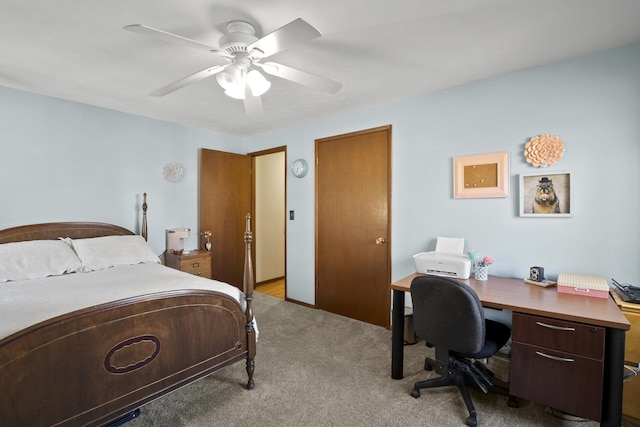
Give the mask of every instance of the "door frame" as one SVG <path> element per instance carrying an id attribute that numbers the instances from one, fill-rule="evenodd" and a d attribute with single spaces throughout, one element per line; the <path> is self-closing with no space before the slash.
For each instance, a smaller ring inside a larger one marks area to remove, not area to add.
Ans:
<path id="1" fill-rule="evenodd" d="M 253 171 L 255 171 L 255 158 L 262 156 L 280 152 L 284 152 L 284 189 L 284 213 L 285 217 L 283 218 L 284 224 L 284 282 L 285 300 L 287 300 L 287 225 L 286 213 L 287 197 L 287 181 L 288 177 L 287 170 L 287 146 L 280 146 L 264 150 L 247 153 L 247 155 L 251 157 L 252 181 L 251 190 L 251 210 L 254 214 L 252 218 L 252 228 L 254 231 L 255 239 L 259 237 L 259 231 L 256 227 L 256 220 L 255 216 L 256 208 L 256 187 L 255 183 L 256 175 Z M 252 247 L 252 257 L 254 261 L 254 268 L 257 268 L 256 251 L 256 247 L 255 243 Z M 268 281 L 262 283 L 270 283 Z"/>

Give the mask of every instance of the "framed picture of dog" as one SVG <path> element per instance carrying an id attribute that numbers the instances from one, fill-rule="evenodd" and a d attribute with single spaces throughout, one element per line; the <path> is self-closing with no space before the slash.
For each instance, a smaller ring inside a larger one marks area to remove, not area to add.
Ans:
<path id="1" fill-rule="evenodd" d="M 573 217 L 572 202 L 572 177 L 570 172 L 558 171 L 551 172 L 545 173 L 541 173 L 521 174 L 519 181 L 520 186 L 519 191 L 520 203 L 519 208 L 519 215 L 522 217 Z"/>

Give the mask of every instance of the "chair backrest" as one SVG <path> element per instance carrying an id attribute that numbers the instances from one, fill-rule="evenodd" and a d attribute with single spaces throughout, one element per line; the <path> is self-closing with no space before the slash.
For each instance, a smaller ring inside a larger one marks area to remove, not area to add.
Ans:
<path id="1" fill-rule="evenodd" d="M 474 290 L 468 285 L 449 278 L 428 275 L 416 277 L 411 284 L 411 294 L 413 305 L 414 326 L 416 335 L 435 347 L 440 347 L 464 354 L 474 354 L 480 351 L 484 345 L 485 339 L 485 322 L 483 309 L 480 301 Z"/>

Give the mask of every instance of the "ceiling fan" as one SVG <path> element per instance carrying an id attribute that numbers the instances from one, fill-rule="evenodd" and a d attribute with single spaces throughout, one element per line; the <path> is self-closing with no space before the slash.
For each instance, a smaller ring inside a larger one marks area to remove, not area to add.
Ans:
<path id="1" fill-rule="evenodd" d="M 227 32 L 219 40 L 219 47 L 217 48 L 174 34 L 139 24 L 124 26 L 126 30 L 200 49 L 205 49 L 214 54 L 222 61 L 222 65 L 214 65 L 173 82 L 152 92 L 152 96 L 163 96 L 208 77 L 215 75 L 220 86 L 225 90 L 225 94 L 233 98 L 242 99 L 248 116 L 256 116 L 263 113 L 261 96 L 270 88 L 271 84 L 258 69 L 274 76 L 331 93 L 337 93 L 343 84 L 304 71 L 274 62 L 261 62 L 265 59 L 292 46 L 320 37 L 322 33 L 302 19 L 298 18 L 261 38 L 256 37 L 254 26 L 244 21 L 232 21 L 227 24 Z"/>

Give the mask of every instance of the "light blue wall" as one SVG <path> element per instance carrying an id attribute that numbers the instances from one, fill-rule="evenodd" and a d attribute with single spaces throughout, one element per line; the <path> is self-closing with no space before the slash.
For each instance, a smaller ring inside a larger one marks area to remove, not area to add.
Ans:
<path id="1" fill-rule="evenodd" d="M 492 274 L 526 278 L 531 265 L 543 265 L 551 279 L 561 272 L 596 274 L 640 284 L 640 227 L 637 219 L 640 206 L 640 45 L 636 45 L 483 81 L 389 105 L 369 109 L 252 138 L 249 151 L 287 144 L 289 163 L 299 157 L 314 159 L 314 139 L 390 124 L 393 126 L 392 220 L 392 279 L 397 280 L 414 271 L 412 255 L 425 250 L 434 250 L 436 236 L 465 237 L 468 247 L 495 258 Z M 305 179 L 288 179 L 287 210 L 296 209 L 296 221 L 288 221 L 287 277 L 289 298 L 314 303 L 314 170 Z M 452 157 L 505 151 L 510 154 L 510 196 L 502 199 L 452 199 Z M 572 218 L 522 218 L 518 216 L 518 174 L 569 170 L 572 174 L 574 197 Z M 543 170 L 527 164 L 521 152 L 529 138 L 543 133 L 556 134 L 565 142 L 566 153 L 560 162 Z"/>
<path id="2" fill-rule="evenodd" d="M 640 44 L 479 82 L 393 104 L 372 108 L 247 139 L 193 129 L 0 87 L 0 227 L 47 221 L 89 220 L 111 222 L 136 230 L 139 226 L 139 194 L 149 193 L 150 244 L 158 254 L 164 250 L 164 229 L 174 227 L 189 227 L 197 231 L 198 194 L 197 175 L 199 147 L 242 153 L 287 145 L 288 163 L 299 157 L 314 159 L 314 139 L 390 124 L 393 128 L 392 223 L 392 276 L 394 280 L 413 272 L 412 254 L 433 249 L 436 236 L 464 236 L 469 246 L 497 259 L 492 274 L 526 277 L 530 265 L 543 265 L 552 277 L 563 271 L 596 274 L 640 284 L 640 227 L 638 217 L 640 198 Z M 543 133 L 558 134 L 567 144 L 563 160 L 546 171 L 571 171 L 574 185 L 573 218 L 518 218 L 518 174 L 540 172 L 526 163 L 521 153 L 528 138 Z M 287 210 L 296 210 L 296 219 L 287 223 L 287 272 L 289 297 L 307 303 L 314 303 L 314 162 L 310 162 L 310 172 L 305 179 L 287 178 Z M 452 198 L 452 157 L 504 151 L 510 152 L 510 198 L 456 200 Z M 185 181 L 172 185 L 162 179 L 162 166 L 169 161 L 185 164 Z M 197 244 L 194 236 L 187 245 Z"/>
<path id="3" fill-rule="evenodd" d="M 114 223 L 138 232 L 140 227 L 140 208 L 142 193 L 148 192 L 149 243 L 157 254 L 165 250 L 165 229 L 177 227 L 192 228 L 192 236 L 185 244 L 186 249 L 197 246 L 198 193 L 198 149 L 202 147 L 241 153 L 246 152 L 246 142 L 242 139 L 89 106 L 0 87 L 0 228 L 33 223 L 60 221 L 94 221 Z M 162 174 L 163 167 L 167 162 L 184 164 L 184 180 L 179 183 L 167 183 Z"/>

